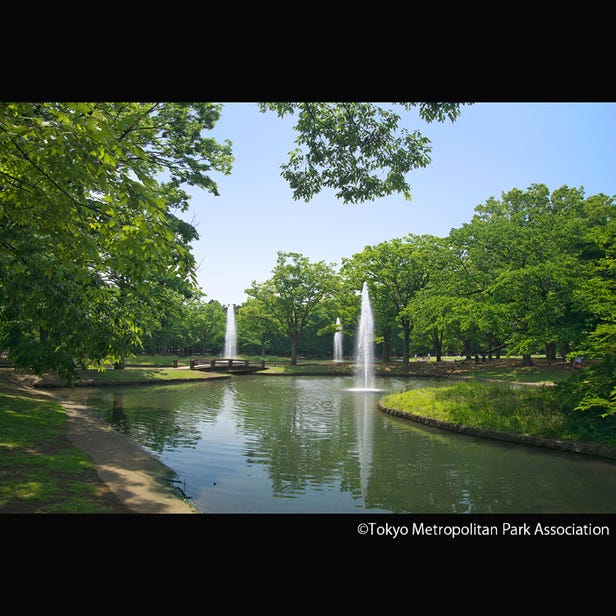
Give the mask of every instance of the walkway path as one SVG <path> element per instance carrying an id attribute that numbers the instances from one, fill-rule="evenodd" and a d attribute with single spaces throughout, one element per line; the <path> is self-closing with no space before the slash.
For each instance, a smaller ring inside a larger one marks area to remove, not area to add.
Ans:
<path id="1" fill-rule="evenodd" d="M 94 464 L 100 477 L 126 506 L 134 513 L 152 514 L 169 513 L 198 513 L 190 503 L 175 493 L 170 482 L 172 471 L 143 449 L 123 435 L 114 430 L 86 407 L 68 401 L 60 400 L 67 412 L 67 435 L 76 447 L 84 451 Z"/>

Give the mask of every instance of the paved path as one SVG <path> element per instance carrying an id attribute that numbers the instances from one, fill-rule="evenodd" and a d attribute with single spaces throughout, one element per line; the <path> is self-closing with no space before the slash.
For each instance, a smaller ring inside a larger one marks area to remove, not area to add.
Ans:
<path id="1" fill-rule="evenodd" d="M 135 513 L 198 513 L 190 504 L 174 492 L 170 482 L 171 470 L 143 449 L 123 435 L 114 430 L 104 422 L 92 411 L 86 407 L 69 401 L 60 400 L 67 412 L 67 435 L 74 445 L 86 453 L 95 466 L 100 477 L 129 509 Z"/>

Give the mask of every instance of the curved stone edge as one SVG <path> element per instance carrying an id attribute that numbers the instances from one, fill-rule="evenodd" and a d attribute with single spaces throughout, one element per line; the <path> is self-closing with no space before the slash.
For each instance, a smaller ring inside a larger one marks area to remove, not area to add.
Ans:
<path id="1" fill-rule="evenodd" d="M 379 401 L 377 405 L 380 410 L 387 414 L 409 420 L 441 429 L 468 435 L 534 446 L 611 459 L 616 459 L 616 448 L 596 444 L 523 435 L 473 427 L 461 424 L 456 424 L 387 407 Z"/>

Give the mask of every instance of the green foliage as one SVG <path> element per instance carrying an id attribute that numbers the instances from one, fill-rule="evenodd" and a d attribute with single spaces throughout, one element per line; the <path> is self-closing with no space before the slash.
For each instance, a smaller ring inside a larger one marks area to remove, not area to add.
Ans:
<path id="1" fill-rule="evenodd" d="M 210 172 L 229 173 L 231 161 L 230 144 L 221 145 L 201 133 L 213 127 L 219 116 L 220 105 L 172 103 L 87 103 L 5 103 L 0 106 L 0 278 L 0 347 L 11 349 L 11 357 L 19 368 L 39 373 L 57 369 L 69 380 L 80 366 L 112 360 L 120 361 L 129 350 L 139 346 L 143 334 L 160 316 L 164 292 L 157 296 L 157 290 L 170 289 L 186 295 L 194 284 L 194 262 L 189 243 L 197 237 L 195 229 L 175 217 L 172 210 L 187 207 L 187 196 L 181 185 L 193 185 L 217 194 Z"/>
<path id="2" fill-rule="evenodd" d="M 298 253 L 278 252 L 276 264 L 272 271 L 271 278 L 261 283 L 255 282 L 245 291 L 253 301 L 252 310 L 262 317 L 269 318 L 291 341 L 291 362 L 294 366 L 297 362 L 297 344 L 305 328 L 313 323 L 316 314 L 332 300 L 337 286 L 337 275 L 333 265 L 328 265 L 324 262 L 311 263 L 308 258 Z"/>
<path id="3" fill-rule="evenodd" d="M 297 148 L 291 152 L 289 162 L 282 165 L 282 175 L 288 182 L 293 192 L 294 199 L 309 201 L 324 189 L 329 187 L 345 203 L 359 203 L 399 192 L 410 200 L 410 187 L 405 177 L 410 170 L 426 167 L 430 162 L 430 141 L 418 131 L 409 132 L 399 127 L 400 117 L 394 110 L 373 103 L 351 102 L 339 103 L 305 102 L 301 103 L 264 103 L 260 105 L 261 111 L 273 110 L 281 117 L 297 113 Z M 460 105 L 453 103 L 419 103 L 420 117 L 426 122 L 456 120 L 460 112 Z M 407 111 L 416 104 L 405 103 Z"/>
<path id="4" fill-rule="evenodd" d="M 361 289 L 364 281 L 368 283 L 372 305 L 377 317 L 377 327 L 383 335 L 385 341 L 391 333 L 400 324 L 403 334 L 403 363 L 408 366 L 410 333 L 415 323 L 415 313 L 412 309 L 413 300 L 421 290 L 427 286 L 434 273 L 443 267 L 444 255 L 444 243 L 442 239 L 429 235 L 416 235 L 410 234 L 401 238 L 395 238 L 377 245 L 365 247 L 363 251 L 343 260 L 341 272 L 347 286 Z"/>
<path id="5" fill-rule="evenodd" d="M 614 200 L 603 197 L 584 198 L 583 190 L 564 186 L 550 193 L 545 185 L 533 184 L 526 190 L 514 189 L 477 207 L 472 221 L 451 232 L 450 239 L 459 258 L 460 280 L 465 281 L 458 290 L 475 304 L 477 313 L 482 316 L 477 322 L 486 335 L 490 333 L 506 340 L 508 352 L 528 355 L 539 348 L 560 347 L 562 353 L 579 344 L 588 330 L 596 325 L 596 313 L 582 289 L 603 290 L 604 297 L 610 293 L 597 276 L 597 259 L 607 250 L 599 243 L 600 231 L 613 216 Z"/>
<path id="6" fill-rule="evenodd" d="M 238 309 L 236 318 L 238 335 L 238 342 L 241 348 L 248 352 L 254 353 L 264 357 L 275 348 L 286 351 L 287 347 L 287 341 L 280 332 L 280 327 L 267 310 L 264 303 L 255 298 L 250 298 Z"/>
<path id="7" fill-rule="evenodd" d="M 558 396 L 562 408 L 586 412 L 590 414 L 597 414 L 603 417 L 616 416 L 616 354 L 602 359 L 595 363 L 578 370 L 572 377 L 558 386 Z"/>

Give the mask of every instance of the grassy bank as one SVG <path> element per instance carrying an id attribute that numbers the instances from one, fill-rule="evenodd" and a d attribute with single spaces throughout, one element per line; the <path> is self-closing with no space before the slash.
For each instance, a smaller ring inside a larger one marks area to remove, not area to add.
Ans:
<path id="1" fill-rule="evenodd" d="M 314 362 L 303 362 L 296 365 L 291 365 L 288 363 L 268 366 L 265 370 L 258 374 L 271 375 L 349 375 L 353 374 L 353 366 L 349 363 L 320 362 L 316 361 Z"/>
<path id="2" fill-rule="evenodd" d="M 100 479 L 90 461 L 82 451 L 72 446 L 66 435 L 66 412 L 59 403 L 23 393 L 0 393 L 0 455 L 2 462 L 0 466 L 0 513 L 127 513 L 126 509 Z"/>
<path id="3" fill-rule="evenodd" d="M 565 410 L 560 407 L 557 395 L 553 388 L 541 387 L 518 387 L 473 380 L 440 387 L 417 389 L 385 396 L 381 401 L 383 406 L 408 413 L 427 417 L 454 424 L 460 424 L 476 428 L 552 439 L 576 441 L 616 447 L 616 418 L 601 418 L 598 414 Z"/>
<path id="4" fill-rule="evenodd" d="M 214 378 L 222 378 L 221 374 L 213 374 L 185 368 L 178 368 L 129 367 L 119 370 L 110 369 L 102 371 L 90 370 L 80 372 L 78 380 L 73 384 L 77 386 L 96 386 L 154 384 L 159 384 L 167 382 L 196 381 L 208 380 Z M 66 384 L 55 375 L 47 375 L 34 380 L 34 386 L 39 387 L 62 387 Z"/>
<path id="5" fill-rule="evenodd" d="M 88 457 L 79 449 L 73 446 L 66 433 L 66 410 L 39 390 L 32 389 L 30 385 L 47 386 L 64 386 L 63 382 L 52 374 L 42 378 L 15 374 L 12 369 L 2 368 L 0 375 L 0 513 L 128 513 L 127 509 L 100 478 Z M 201 380 L 222 377 L 184 369 L 127 368 L 123 370 L 89 371 L 81 374 L 81 383 L 96 386 L 148 383 L 170 383 L 179 380 Z"/>

